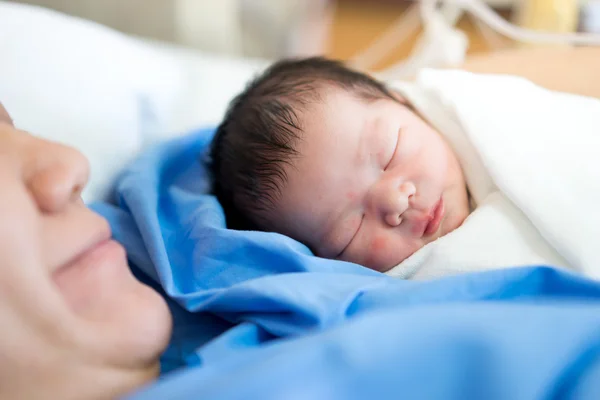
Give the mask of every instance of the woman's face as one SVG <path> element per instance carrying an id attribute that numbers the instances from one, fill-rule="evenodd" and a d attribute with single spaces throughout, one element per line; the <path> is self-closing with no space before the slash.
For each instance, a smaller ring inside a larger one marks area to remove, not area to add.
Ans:
<path id="1" fill-rule="evenodd" d="M 88 162 L 77 150 L 36 138 L 14 128 L 4 108 L 0 105 L 0 294 L 0 356 L 0 398 L 110 398 L 130 390 L 153 378 L 158 373 L 158 358 L 168 343 L 172 324 L 169 311 L 161 296 L 135 279 L 129 270 L 124 249 L 111 239 L 110 229 L 106 221 L 85 207 L 79 195 L 88 180 Z"/>

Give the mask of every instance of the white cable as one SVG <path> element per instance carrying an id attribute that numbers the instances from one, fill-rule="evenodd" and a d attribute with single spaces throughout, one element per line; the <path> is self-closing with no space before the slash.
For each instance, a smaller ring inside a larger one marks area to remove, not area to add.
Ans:
<path id="1" fill-rule="evenodd" d="M 418 38 L 411 56 L 376 75 L 382 79 L 400 79 L 413 77 L 421 69 L 425 67 L 455 66 L 463 63 L 468 46 L 468 38 L 464 33 L 454 27 L 463 13 L 461 5 L 453 1 L 442 2 L 442 8 L 437 8 L 438 0 L 421 0 L 420 5 L 421 16 L 423 21 L 423 34 Z"/>
<path id="2" fill-rule="evenodd" d="M 493 49 L 496 50 L 501 49 L 507 47 L 506 42 L 505 44 L 506 39 L 502 39 L 504 37 L 497 32 L 477 18 L 473 18 L 473 21 L 477 29 L 486 43 Z"/>
<path id="3" fill-rule="evenodd" d="M 463 11 L 469 13 L 476 19 L 478 24 L 483 23 L 492 30 L 515 41 L 534 43 L 554 43 L 576 45 L 600 45 L 600 34 L 560 34 L 536 31 L 515 26 L 496 14 L 491 8 L 480 0 L 421 0 L 419 8 L 425 32 L 417 39 L 417 43 L 411 55 L 405 60 L 377 74 L 385 79 L 399 79 L 411 76 L 423 67 L 431 67 L 454 66 L 459 65 L 466 55 L 468 41 L 465 34 L 454 27 Z M 405 40 L 407 35 L 398 38 L 392 37 L 399 32 L 403 32 L 401 28 L 412 27 L 416 19 L 412 17 L 407 20 L 403 19 L 386 31 L 383 38 L 374 42 L 375 50 L 369 48 L 362 53 L 362 68 L 374 65 L 373 59 L 379 60 L 401 40 Z M 392 43 L 394 39 L 398 41 Z"/>

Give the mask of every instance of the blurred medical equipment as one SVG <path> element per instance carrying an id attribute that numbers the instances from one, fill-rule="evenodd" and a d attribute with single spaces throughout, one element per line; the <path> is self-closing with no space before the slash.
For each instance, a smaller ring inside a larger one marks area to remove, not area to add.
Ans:
<path id="1" fill-rule="evenodd" d="M 498 34 L 507 37 L 518 43 L 546 44 L 586 45 L 591 46 L 600 45 L 600 35 L 583 33 L 556 33 L 531 30 L 512 24 L 501 17 L 486 4 L 480 0 L 422 0 L 417 2 L 369 47 L 355 56 L 351 62 L 354 67 L 364 70 L 370 69 L 393 49 L 405 40 L 422 25 L 423 31 L 417 42 L 411 55 L 406 59 L 377 74 L 382 78 L 401 78 L 412 77 L 420 69 L 426 67 L 448 67 L 461 65 L 464 61 L 469 44 L 467 36 L 455 26 L 464 13 L 470 14 L 475 20 L 484 36 L 493 47 L 499 47 Z"/>
<path id="2" fill-rule="evenodd" d="M 195 0 L 178 0 L 174 3 L 176 8 L 175 28 L 176 32 L 175 41 L 186 46 L 218 53 L 240 56 L 274 59 L 293 56 L 305 56 L 324 53 L 326 40 L 331 23 L 332 11 L 331 2 L 327 0 L 221 0 L 217 2 L 207 2 Z"/>
<path id="3" fill-rule="evenodd" d="M 591 32 L 600 34 L 600 0 L 589 0 L 583 7 L 582 26 L 583 30 L 587 32 Z"/>
<path id="4" fill-rule="evenodd" d="M 331 22 L 334 1 L 328 0 L 222 0 L 216 1 L 182 0 L 11 0 L 15 2 L 41 6 L 93 21 L 128 34 L 183 45 L 205 51 L 233 56 L 261 57 L 272 59 L 283 57 L 319 54 L 324 53 Z"/>

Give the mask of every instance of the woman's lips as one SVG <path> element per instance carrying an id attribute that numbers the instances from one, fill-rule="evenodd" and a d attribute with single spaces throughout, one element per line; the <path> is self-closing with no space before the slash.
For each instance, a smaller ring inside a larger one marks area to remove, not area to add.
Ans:
<path id="1" fill-rule="evenodd" d="M 431 213 L 432 216 L 424 231 L 424 236 L 429 236 L 434 234 L 438 231 L 445 212 L 443 197 L 438 202 L 434 207 Z"/>

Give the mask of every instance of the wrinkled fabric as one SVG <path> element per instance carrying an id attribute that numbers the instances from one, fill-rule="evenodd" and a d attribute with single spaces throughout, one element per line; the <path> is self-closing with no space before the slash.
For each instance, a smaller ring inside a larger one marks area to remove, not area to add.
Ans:
<path id="1" fill-rule="evenodd" d="M 163 375 L 159 381 L 131 395 L 131 399 L 248 399 L 360 399 L 383 398 L 454 399 L 600 398 L 600 284 L 547 267 L 515 268 L 463 275 L 424 282 L 398 280 L 353 264 L 314 257 L 306 247 L 280 234 L 226 230 L 222 209 L 210 193 L 210 179 L 201 161 L 213 131 L 203 130 L 147 150 L 117 181 L 116 205 L 99 203 L 92 207 L 110 221 L 114 237 L 125 245 L 135 273 L 165 295 L 174 314 L 175 327 L 172 341 L 163 358 Z"/>
<path id="2" fill-rule="evenodd" d="M 414 279 L 429 279 L 454 274 L 522 265 L 549 265 L 566 268 L 600 280 L 600 253 L 596 250 L 600 234 L 600 132 L 600 99 L 550 91 L 520 77 L 503 75 L 477 74 L 456 70 L 423 70 L 413 83 L 397 83 L 392 84 L 447 141 L 459 159 L 471 195 L 477 207 L 456 230 L 425 246 L 387 273 L 393 276 Z"/>

